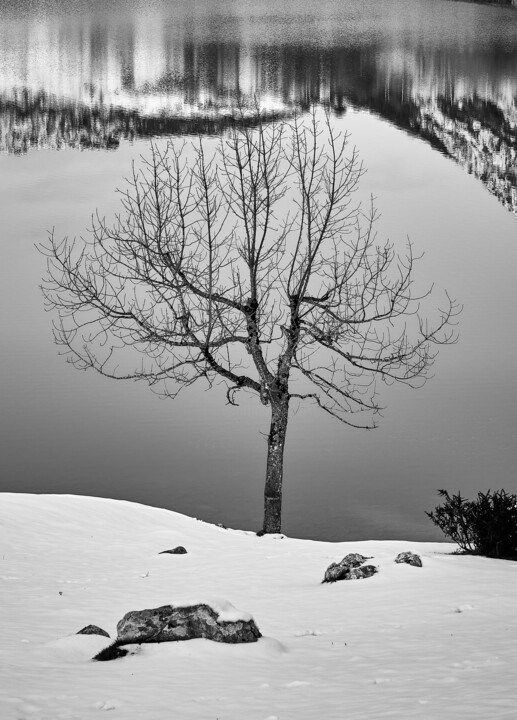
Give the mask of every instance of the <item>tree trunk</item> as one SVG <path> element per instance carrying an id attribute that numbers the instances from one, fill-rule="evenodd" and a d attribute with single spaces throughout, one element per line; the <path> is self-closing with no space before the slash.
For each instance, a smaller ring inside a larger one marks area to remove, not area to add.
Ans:
<path id="1" fill-rule="evenodd" d="M 264 498 L 264 516 L 263 533 L 281 533 L 281 515 L 283 467 L 284 450 L 288 419 L 289 396 L 287 392 L 280 400 L 271 400 L 271 419 L 270 432 L 268 438 L 268 448 L 266 478 Z"/>

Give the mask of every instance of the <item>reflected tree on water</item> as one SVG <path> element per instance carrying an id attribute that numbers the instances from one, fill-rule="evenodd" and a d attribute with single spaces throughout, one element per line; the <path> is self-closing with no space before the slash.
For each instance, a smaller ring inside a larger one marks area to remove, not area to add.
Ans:
<path id="1" fill-rule="evenodd" d="M 267 122 L 258 114 L 253 127 L 239 121 L 216 144 L 200 139 L 190 144 L 153 145 L 121 191 L 121 212 L 112 224 L 97 214 L 85 239 L 58 239 L 53 232 L 43 248 L 49 266 L 43 289 L 48 307 L 56 312 L 55 337 L 72 363 L 79 369 L 93 369 L 109 378 L 143 380 L 168 398 L 196 382 L 225 383 L 227 403 L 235 406 L 245 392 L 257 396 L 270 411 L 262 532 L 280 533 L 284 450 L 291 407 L 309 402 L 351 428 L 375 428 L 381 407 L 378 395 L 379 381 L 421 385 L 428 377 L 439 345 L 455 342 L 454 321 L 459 307 L 445 294 L 440 308 L 428 292 L 416 293 L 412 274 L 416 260 L 410 242 L 400 254 L 390 242 L 378 243 L 374 230 L 375 208 L 362 209 L 356 193 L 363 169 L 346 136 L 336 134 L 328 118 L 315 112 L 292 122 Z"/>

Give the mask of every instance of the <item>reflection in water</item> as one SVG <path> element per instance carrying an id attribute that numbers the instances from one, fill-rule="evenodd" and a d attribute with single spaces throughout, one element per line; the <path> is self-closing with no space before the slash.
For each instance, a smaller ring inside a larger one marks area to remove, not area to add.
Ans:
<path id="1" fill-rule="evenodd" d="M 354 28 L 338 43 L 326 44 L 288 36 L 284 41 L 266 43 L 254 24 L 240 25 L 235 18 L 225 18 L 224 32 L 215 15 L 197 24 L 187 18 L 177 22 L 164 11 L 130 16 L 125 21 L 87 16 L 73 23 L 59 16 L 6 23 L 0 33 L 0 150 L 23 154 L 31 148 L 116 148 L 122 140 L 159 135 L 219 132 L 222 118 L 239 99 L 250 100 L 256 95 L 271 109 L 284 114 L 313 103 L 327 103 L 339 113 L 349 104 L 369 109 L 409 132 L 423 138 L 481 180 L 507 207 L 517 213 L 517 35 L 480 48 L 474 43 L 462 49 L 437 41 L 425 44 L 419 39 L 374 38 L 357 46 L 349 43 Z"/>
<path id="2" fill-rule="evenodd" d="M 61 150 L 66 147 L 72 148 L 113 150 L 119 146 L 121 140 L 131 141 L 137 138 L 149 138 L 172 135 L 196 135 L 219 134 L 232 120 L 232 107 L 228 108 L 226 113 L 214 110 L 195 113 L 146 115 L 136 111 L 113 106 L 75 104 L 68 101 L 59 101 L 54 97 L 41 93 L 33 97 L 29 92 L 23 92 L 23 100 L 13 99 L 6 101 L 0 99 L 0 135 L 1 149 L 10 153 L 22 154 L 33 148 Z M 281 113 L 268 112 L 268 117 L 281 118 Z"/>
<path id="3" fill-rule="evenodd" d="M 0 34 L 0 194 L 2 201 L 2 372 L 0 376 L 2 490 L 68 492 L 113 496 L 163 506 L 230 526 L 250 528 L 259 526 L 264 450 L 258 431 L 268 429 L 261 408 L 245 402 L 240 409 L 226 407 L 218 391 L 185 393 L 172 404 L 158 402 L 146 388 L 104 383 L 97 377 L 76 376 L 57 355 L 37 288 L 45 265 L 33 248 L 55 224 L 58 234 L 83 232 L 96 206 L 109 216 L 120 209 L 115 189 L 137 155 L 148 153 L 148 143 L 137 138 L 187 132 L 218 133 L 224 116 L 238 97 L 258 93 L 270 109 L 289 114 L 313 101 L 330 101 L 338 114 L 355 105 L 334 127 L 351 132 L 369 171 L 362 188 L 380 198 L 382 237 L 403 238 L 407 233 L 427 255 L 421 265 L 423 285 L 430 276 L 465 302 L 459 345 L 441 357 L 436 379 L 416 397 L 383 390 L 388 412 L 377 433 L 344 434 L 340 426 L 320 421 L 309 410 L 295 414 L 288 446 L 286 497 L 286 533 L 324 539 L 440 539 L 423 513 L 436 503 L 435 488 L 445 486 L 471 497 L 479 490 L 501 486 L 515 493 L 516 407 L 514 309 L 517 299 L 513 270 L 517 261 L 514 221 L 473 181 L 429 149 L 429 143 L 459 159 L 487 182 L 506 181 L 514 169 L 517 24 L 511 10 L 433 0 L 321 0 L 316 9 L 312 0 L 209 0 L 3 0 Z M 72 148 L 115 148 L 115 152 L 36 152 L 37 148 Z"/>
<path id="4" fill-rule="evenodd" d="M 451 49 L 449 45 L 393 44 L 393 40 L 374 39 L 370 44 L 357 46 L 314 44 L 267 44 L 232 22 L 233 40 L 222 39 L 216 19 L 208 17 L 201 33 L 191 22 L 174 24 L 172 18 L 158 12 L 145 19 L 135 16 L 122 23 L 86 17 L 75 24 L 59 18 L 4 24 L 0 55 L 0 149 L 21 154 L 32 148 L 116 148 L 121 140 L 160 135 L 219 132 L 221 114 L 228 113 L 239 98 L 251 100 L 256 93 L 271 108 L 285 113 L 317 101 L 327 103 L 340 113 L 348 103 L 372 110 L 402 128 L 421 137 L 475 175 L 509 208 L 517 213 L 517 46 L 491 44 L 491 51 L 484 48 Z"/>

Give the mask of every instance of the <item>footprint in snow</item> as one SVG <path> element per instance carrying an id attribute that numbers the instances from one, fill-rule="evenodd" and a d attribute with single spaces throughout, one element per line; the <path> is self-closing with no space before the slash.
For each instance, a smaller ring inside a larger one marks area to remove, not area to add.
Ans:
<path id="1" fill-rule="evenodd" d="M 468 661 L 457 662 L 451 663 L 450 666 L 451 668 L 463 670 L 473 670 L 478 669 L 476 665 L 471 661 L 466 660 Z"/>
<path id="2" fill-rule="evenodd" d="M 455 608 L 454 612 L 457 613 L 462 613 L 466 611 L 469 611 L 474 609 L 473 605 L 469 604 L 465 604 L 459 606 Z"/>
<path id="3" fill-rule="evenodd" d="M 430 678 L 426 681 L 433 684 L 446 684 L 444 685 L 453 684 L 459 682 L 458 678 L 454 676 L 448 675 L 449 676 L 436 677 Z"/>
<path id="4" fill-rule="evenodd" d="M 492 667 L 501 664 L 498 656 L 487 656 L 487 657 L 474 660 L 470 660 L 470 659 L 459 662 L 455 662 L 450 664 L 451 668 L 463 670 L 479 670 L 488 667 Z"/>
<path id="5" fill-rule="evenodd" d="M 106 711 L 113 710 L 117 709 L 120 705 L 119 701 L 115 700 L 103 700 L 95 703 L 94 707 L 98 710 L 102 710 Z"/>
<path id="6" fill-rule="evenodd" d="M 17 705 L 17 711 L 30 715 L 40 712 L 41 708 L 28 702 L 22 701 Z"/>

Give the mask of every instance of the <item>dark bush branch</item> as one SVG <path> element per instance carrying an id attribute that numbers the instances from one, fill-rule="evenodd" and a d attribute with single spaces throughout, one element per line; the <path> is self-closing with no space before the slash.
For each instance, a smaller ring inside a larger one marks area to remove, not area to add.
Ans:
<path id="1" fill-rule="evenodd" d="M 450 495 L 448 491 L 442 489 L 437 492 L 444 500 L 443 504 L 436 507 L 434 511 L 425 513 L 433 522 L 465 552 L 483 555 L 491 557 L 517 560 L 517 496 L 507 493 L 503 490 L 493 492 L 489 490 L 485 493 L 480 492 L 474 501 L 464 499 L 459 491 L 456 495 Z"/>

